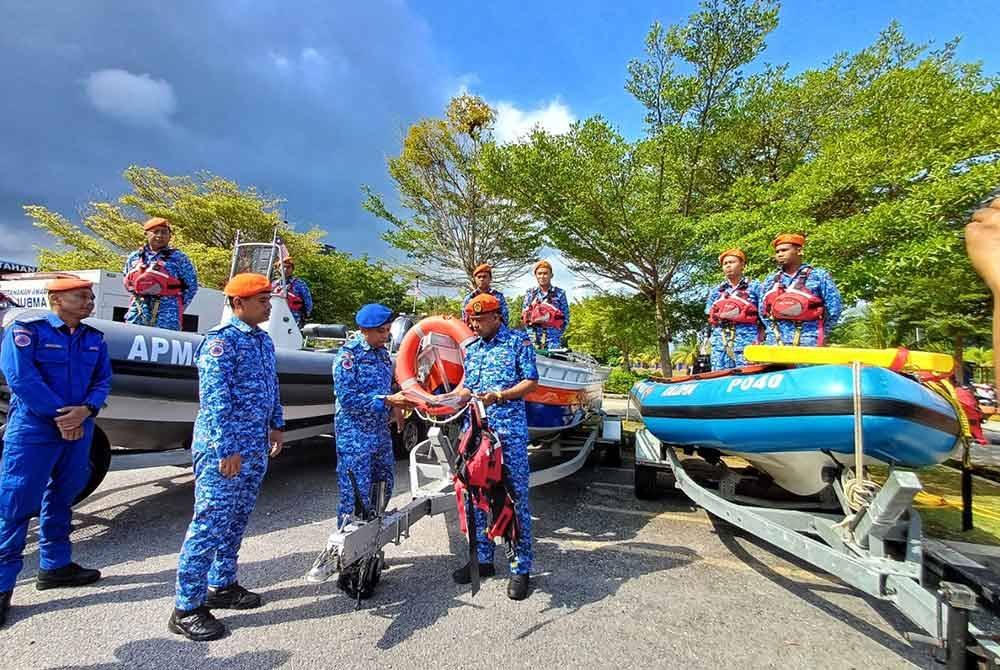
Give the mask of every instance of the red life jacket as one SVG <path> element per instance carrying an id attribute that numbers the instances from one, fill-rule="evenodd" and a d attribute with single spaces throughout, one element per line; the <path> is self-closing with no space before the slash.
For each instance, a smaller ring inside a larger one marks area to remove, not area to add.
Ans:
<path id="1" fill-rule="evenodd" d="M 291 282 L 290 281 L 286 283 L 286 298 L 289 308 L 293 312 L 301 312 L 305 307 L 304 299 L 293 291 Z M 280 294 L 280 281 L 275 281 L 272 286 L 272 292 L 275 294 Z"/>
<path id="2" fill-rule="evenodd" d="M 806 281 L 811 273 L 812 268 L 806 267 L 800 271 L 798 275 L 789 287 L 784 287 L 781 282 L 782 271 L 778 272 L 771 287 L 764 296 L 764 317 L 774 320 L 782 320 L 799 322 L 816 321 L 822 321 L 824 317 L 824 303 L 822 298 L 811 291 L 806 286 Z"/>
<path id="3" fill-rule="evenodd" d="M 147 265 L 141 256 L 138 265 L 125 276 L 125 289 L 137 296 L 162 297 L 173 297 L 180 296 L 184 288 L 184 282 L 170 274 L 164 259 L 169 258 L 170 252 L 163 252 L 163 258 L 157 259 Z"/>
<path id="4" fill-rule="evenodd" d="M 516 544 L 518 533 L 513 500 L 503 478 L 503 456 L 499 439 L 486 425 L 478 410 L 478 403 L 473 403 L 470 408 L 470 426 L 460 437 L 457 447 L 458 458 L 453 480 L 459 514 L 460 528 L 463 533 L 468 533 L 467 516 L 465 505 L 467 496 L 471 498 L 471 504 L 488 515 L 486 534 L 490 540 L 502 536 L 510 548 Z"/>
<path id="5" fill-rule="evenodd" d="M 743 279 L 736 288 L 732 288 L 727 280 L 719 298 L 711 305 L 708 316 L 709 323 L 714 326 L 722 324 L 758 324 L 758 308 L 751 300 Z"/>
<path id="6" fill-rule="evenodd" d="M 531 303 L 525 306 L 522 312 L 522 321 L 525 325 L 548 328 L 563 328 L 565 324 L 565 314 L 551 303 L 550 298 L 551 290 L 543 296 L 539 298 L 539 293 L 535 293 Z"/>

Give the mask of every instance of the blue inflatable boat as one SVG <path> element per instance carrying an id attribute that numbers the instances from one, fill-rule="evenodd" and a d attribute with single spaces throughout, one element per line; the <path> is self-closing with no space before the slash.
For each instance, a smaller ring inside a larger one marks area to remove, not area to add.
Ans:
<path id="1" fill-rule="evenodd" d="M 843 364 L 799 367 L 758 366 L 667 381 L 643 381 L 630 390 L 648 430 L 664 444 L 709 448 L 744 459 L 772 477 L 777 485 L 799 495 L 814 495 L 825 487 L 821 468 L 836 461 L 849 464 L 854 453 L 854 410 L 852 368 Z M 948 400 L 910 377 L 878 366 L 861 368 L 863 446 L 866 462 L 913 467 L 929 466 L 946 460 L 955 447 L 962 428 L 955 410 Z"/>

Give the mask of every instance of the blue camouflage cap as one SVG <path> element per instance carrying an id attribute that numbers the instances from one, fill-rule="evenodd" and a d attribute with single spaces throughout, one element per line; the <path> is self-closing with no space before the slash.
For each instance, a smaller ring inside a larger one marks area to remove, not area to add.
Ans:
<path id="1" fill-rule="evenodd" d="M 363 305 L 356 314 L 356 322 L 359 327 L 364 328 L 375 328 L 383 325 L 392 319 L 393 314 L 392 310 L 382 304 L 374 303 Z"/>

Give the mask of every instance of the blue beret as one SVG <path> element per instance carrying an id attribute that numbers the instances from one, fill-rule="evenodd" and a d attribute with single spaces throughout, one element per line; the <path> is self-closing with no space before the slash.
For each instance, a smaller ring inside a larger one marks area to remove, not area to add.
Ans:
<path id="1" fill-rule="evenodd" d="M 383 325 L 392 319 L 393 313 L 388 307 L 375 303 L 363 305 L 356 315 L 356 322 L 359 327 L 364 328 L 375 328 Z"/>

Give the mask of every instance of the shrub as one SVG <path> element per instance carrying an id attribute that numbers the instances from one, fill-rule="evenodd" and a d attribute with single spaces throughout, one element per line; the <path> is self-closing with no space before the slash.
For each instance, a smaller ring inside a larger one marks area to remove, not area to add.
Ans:
<path id="1" fill-rule="evenodd" d="M 648 375 L 633 372 L 620 367 L 614 367 L 611 371 L 605 385 L 605 391 L 609 393 L 627 394 L 633 385 L 638 381 L 648 378 Z"/>

